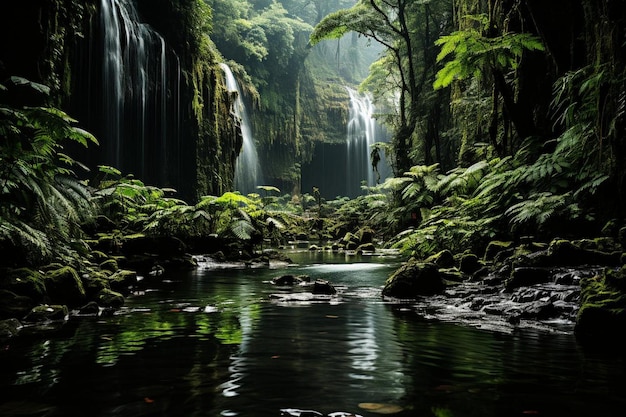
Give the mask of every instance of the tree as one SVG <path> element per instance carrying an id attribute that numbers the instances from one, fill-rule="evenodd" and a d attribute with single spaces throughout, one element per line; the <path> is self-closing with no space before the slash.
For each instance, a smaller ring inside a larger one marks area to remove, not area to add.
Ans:
<path id="1" fill-rule="evenodd" d="M 434 51 L 432 43 L 448 25 L 448 9 L 450 5 L 449 1 L 373 0 L 361 0 L 350 9 L 340 10 L 325 17 L 315 28 L 310 40 L 314 44 L 326 39 L 340 38 L 351 30 L 382 44 L 386 49 L 386 53 L 378 62 L 374 68 L 378 77 L 387 72 L 391 76 L 385 77 L 386 83 L 393 83 L 399 95 L 397 102 L 397 113 L 394 119 L 394 138 L 395 158 L 394 169 L 397 174 L 408 171 L 412 163 L 410 155 L 416 144 L 412 144 L 421 117 L 437 116 L 437 114 L 426 111 L 421 107 L 427 107 L 427 95 L 431 92 L 429 80 L 433 77 L 435 68 Z M 423 151 L 423 158 L 430 161 L 430 148 Z M 438 101 L 430 105 L 435 106 L 442 104 Z"/>

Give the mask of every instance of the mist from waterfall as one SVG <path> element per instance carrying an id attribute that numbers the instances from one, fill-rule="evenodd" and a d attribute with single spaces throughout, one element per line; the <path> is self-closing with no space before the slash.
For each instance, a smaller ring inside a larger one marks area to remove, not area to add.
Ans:
<path id="1" fill-rule="evenodd" d="M 230 68 L 226 63 L 219 64 L 224 71 L 227 90 L 236 93 L 236 97 L 233 106 L 233 111 L 240 128 L 243 141 L 242 149 L 236 160 L 235 168 L 234 187 L 244 195 L 257 192 L 256 186 L 261 185 L 262 175 L 258 154 L 253 137 L 250 123 L 246 107 L 244 103 L 239 85 Z"/>
<path id="2" fill-rule="evenodd" d="M 177 56 L 168 48 L 163 37 L 149 26 L 140 22 L 134 2 L 127 0 L 101 0 L 102 56 L 102 98 L 101 145 L 104 150 L 104 163 L 114 166 L 123 172 L 138 175 L 143 179 L 166 185 L 177 177 L 179 168 L 177 159 L 180 148 L 181 125 L 180 114 L 180 63 Z"/>

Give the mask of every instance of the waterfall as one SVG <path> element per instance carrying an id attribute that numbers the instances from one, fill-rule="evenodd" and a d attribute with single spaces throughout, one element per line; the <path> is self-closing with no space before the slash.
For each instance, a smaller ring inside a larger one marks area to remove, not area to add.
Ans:
<path id="1" fill-rule="evenodd" d="M 180 63 L 177 56 L 169 50 L 163 37 L 149 26 L 140 22 L 133 0 L 101 0 L 102 51 L 103 55 L 102 76 L 102 92 L 103 108 L 100 133 L 101 145 L 104 149 L 104 159 L 102 163 L 115 166 L 125 173 L 138 174 L 145 182 L 153 182 L 163 186 L 175 181 L 179 175 L 178 156 L 180 149 Z"/>
<path id="2" fill-rule="evenodd" d="M 346 87 L 350 97 L 349 118 L 347 126 L 346 149 L 346 183 L 347 191 L 346 195 L 353 196 L 363 194 L 360 188 L 361 182 L 365 182 L 368 186 L 375 186 L 378 177 L 372 168 L 370 159 L 371 145 L 377 142 L 387 141 L 387 135 L 382 126 L 377 123 L 374 117 L 375 109 L 372 98 L 370 94 L 361 95 L 352 88 Z M 388 168 L 382 155 L 378 167 L 381 176 L 381 181 L 385 178 Z"/>
<path id="3" fill-rule="evenodd" d="M 256 147 L 252 134 L 246 107 L 243 101 L 241 91 L 237 82 L 229 66 L 222 62 L 220 65 L 224 72 L 228 91 L 236 93 L 236 97 L 233 110 L 239 124 L 243 141 L 242 149 L 236 160 L 235 169 L 235 189 L 246 195 L 250 193 L 257 192 L 256 186 L 261 184 L 262 178 L 262 174 Z"/>

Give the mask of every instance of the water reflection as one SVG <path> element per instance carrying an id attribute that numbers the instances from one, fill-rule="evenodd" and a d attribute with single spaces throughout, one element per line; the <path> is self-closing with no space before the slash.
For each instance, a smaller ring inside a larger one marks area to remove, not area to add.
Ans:
<path id="1" fill-rule="evenodd" d="M 496 417 L 535 414 L 562 417 L 597 415 L 619 415 L 626 405 L 623 353 L 581 350 L 571 335 L 524 331 L 508 335 L 421 319 L 380 301 L 380 288 L 395 265 L 383 259 L 349 265 L 318 265 L 308 261 L 300 267 L 292 267 L 286 272 L 330 280 L 340 287 L 341 302 L 319 302 L 301 306 L 271 303 L 268 296 L 277 289 L 266 282 L 283 272 L 274 270 L 198 271 L 177 275 L 164 285 L 152 284 L 142 295 L 129 299 L 126 307 L 117 316 L 102 318 L 74 318 L 59 332 L 7 341 L 0 352 L 0 415 L 93 416 L 278 416 L 283 408 L 313 409 L 325 413 L 344 411 L 371 417 L 376 414 L 358 406 L 366 403 L 385 404 L 399 416 Z"/>

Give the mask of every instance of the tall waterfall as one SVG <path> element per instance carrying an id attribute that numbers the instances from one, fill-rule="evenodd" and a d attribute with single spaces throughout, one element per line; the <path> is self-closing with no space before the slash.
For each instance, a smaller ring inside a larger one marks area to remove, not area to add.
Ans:
<path id="1" fill-rule="evenodd" d="M 353 196 L 362 194 L 360 188 L 361 182 L 365 182 L 369 186 L 376 185 L 377 176 L 372 167 L 370 157 L 371 145 L 377 142 L 383 142 L 387 140 L 385 131 L 382 126 L 377 123 L 374 117 L 375 109 L 372 98 L 370 94 L 361 95 L 352 88 L 346 87 L 350 98 L 349 120 L 347 125 L 346 150 L 346 178 L 347 196 Z M 385 179 L 387 167 L 382 154 L 378 167 L 382 179 Z"/>
<path id="2" fill-rule="evenodd" d="M 177 56 L 169 50 L 163 37 L 149 26 L 141 23 L 133 1 L 129 0 L 101 0 L 102 50 L 103 54 L 102 73 L 102 93 L 103 106 L 100 136 L 105 159 L 102 163 L 113 165 L 124 172 L 138 175 L 143 179 L 163 186 L 175 181 L 180 168 L 177 162 L 180 149 L 180 64 Z"/>
<path id="3" fill-rule="evenodd" d="M 238 122 L 240 126 L 243 142 L 242 148 L 235 165 L 235 189 L 245 195 L 250 193 L 257 192 L 256 186 L 261 185 L 262 175 L 258 154 L 253 137 L 245 103 L 243 101 L 240 88 L 229 66 L 222 62 L 220 65 L 224 72 L 226 80 L 226 86 L 229 91 L 236 92 L 236 97 L 233 110 Z"/>

